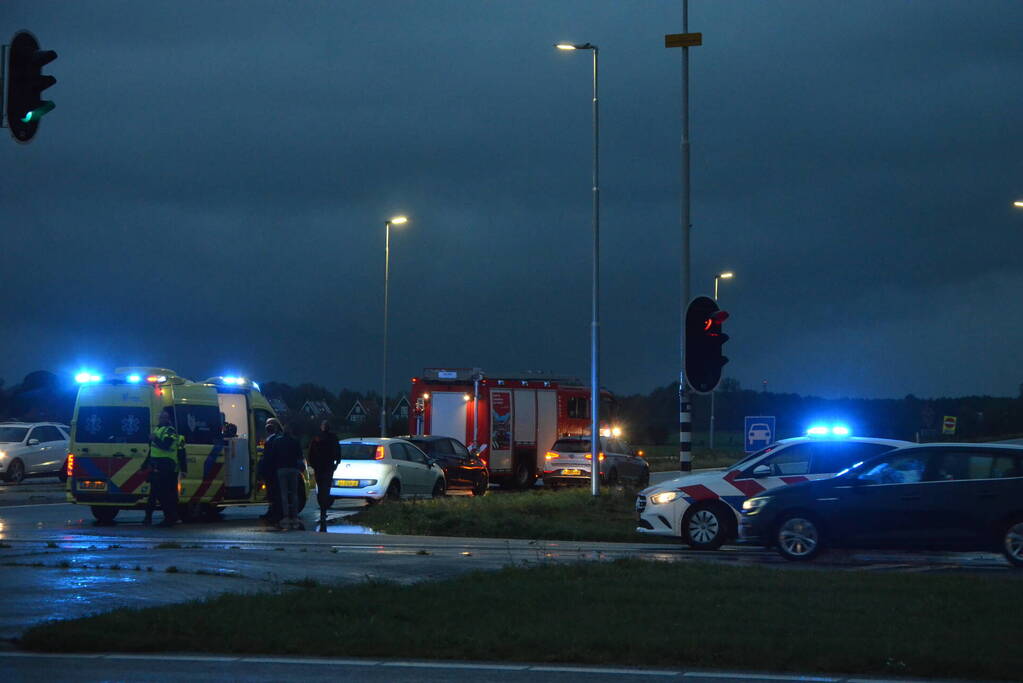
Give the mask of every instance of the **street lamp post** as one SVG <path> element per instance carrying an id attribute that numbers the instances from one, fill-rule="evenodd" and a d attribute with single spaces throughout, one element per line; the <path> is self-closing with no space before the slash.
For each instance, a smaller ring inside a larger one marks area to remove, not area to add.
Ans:
<path id="1" fill-rule="evenodd" d="M 396 216 L 385 222 L 385 276 L 384 280 L 383 335 L 382 385 L 381 398 L 380 429 L 381 437 L 387 437 L 387 425 L 386 410 L 387 406 L 386 395 L 387 373 L 388 327 L 389 283 L 389 242 L 391 225 L 401 225 L 407 223 L 407 216 Z"/>
<path id="2" fill-rule="evenodd" d="M 714 449 L 715 418 L 715 401 L 716 387 L 711 392 L 711 408 L 709 432 L 709 448 Z M 734 277 L 734 273 L 727 271 L 714 276 L 714 300 L 718 301 L 719 279 L 730 279 Z"/>
<path id="3" fill-rule="evenodd" d="M 591 494 L 595 496 L 599 495 L 599 454 L 600 450 L 599 409 L 600 404 L 599 387 L 599 312 L 598 308 L 599 300 L 599 124 L 598 101 L 598 47 L 590 43 L 575 44 L 569 43 L 560 43 L 555 46 L 561 50 L 571 51 L 578 50 L 592 50 L 592 107 L 593 129 L 593 176 L 592 199 L 593 203 L 592 285 L 591 339 Z"/>

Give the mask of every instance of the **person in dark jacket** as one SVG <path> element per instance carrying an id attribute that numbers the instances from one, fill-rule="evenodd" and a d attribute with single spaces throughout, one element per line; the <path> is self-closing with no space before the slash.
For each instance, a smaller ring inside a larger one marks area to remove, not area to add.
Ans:
<path id="1" fill-rule="evenodd" d="M 326 514 L 333 501 L 330 491 L 334 471 L 340 459 L 340 449 L 338 437 L 330 429 L 328 421 L 324 419 L 320 426 L 320 431 L 311 441 L 308 448 L 308 455 L 307 460 L 314 470 L 317 489 L 317 498 L 320 511 L 320 532 L 326 532 Z"/>
<path id="2" fill-rule="evenodd" d="M 300 490 L 303 481 L 302 474 L 305 469 L 305 463 L 300 444 L 287 430 L 283 430 L 279 437 L 273 443 L 273 462 L 275 466 L 279 492 L 281 499 L 281 520 L 278 525 L 279 529 L 296 530 L 302 530 L 304 527 L 298 517 L 299 510 Z"/>
<path id="3" fill-rule="evenodd" d="M 260 517 L 268 524 L 277 525 L 281 519 L 280 498 L 277 479 L 277 466 L 275 454 L 275 442 L 283 433 L 282 424 L 275 418 L 268 418 L 265 425 L 266 438 L 264 443 L 263 454 L 258 466 L 258 478 L 263 481 L 267 488 L 267 496 L 268 508 L 266 513 Z"/>

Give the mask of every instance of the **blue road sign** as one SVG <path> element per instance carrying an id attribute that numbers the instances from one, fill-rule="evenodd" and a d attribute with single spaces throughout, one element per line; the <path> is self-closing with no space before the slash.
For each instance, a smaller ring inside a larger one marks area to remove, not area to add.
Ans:
<path id="1" fill-rule="evenodd" d="M 745 453 L 752 453 L 769 445 L 776 440 L 776 416 L 745 416 L 744 429 Z"/>

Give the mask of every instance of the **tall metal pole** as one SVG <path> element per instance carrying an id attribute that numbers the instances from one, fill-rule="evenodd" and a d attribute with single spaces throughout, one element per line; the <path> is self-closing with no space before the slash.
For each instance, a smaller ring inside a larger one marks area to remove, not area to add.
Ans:
<path id="1" fill-rule="evenodd" d="M 384 291 L 384 313 L 383 346 L 382 381 L 380 427 L 381 437 L 387 437 L 386 418 L 386 408 L 387 404 L 386 397 L 387 371 L 388 339 L 388 314 L 389 292 L 389 236 L 391 223 L 388 219 L 385 224 L 385 268 Z"/>
<path id="2" fill-rule="evenodd" d="M 681 214 L 682 242 L 681 287 L 681 326 L 680 343 L 681 365 L 679 387 L 679 457 L 680 471 L 687 472 L 692 470 L 691 434 L 692 427 L 691 408 L 685 374 L 685 315 L 691 297 L 690 288 L 690 155 L 689 128 L 689 58 L 688 47 L 682 46 L 682 103 L 681 174 L 682 195 Z M 688 33 L 688 0 L 683 0 L 682 11 L 683 33 Z"/>
<path id="3" fill-rule="evenodd" d="M 715 399 L 717 386 L 715 386 L 711 391 L 710 417 L 709 432 L 709 448 L 714 449 L 715 420 Z M 718 301 L 719 285 L 720 275 L 716 275 L 714 279 L 714 302 Z"/>
<path id="4" fill-rule="evenodd" d="M 599 126 L 598 103 L 598 48 L 594 44 L 591 49 L 593 54 L 593 98 L 592 102 L 593 118 L 593 186 L 592 190 L 593 210 L 592 314 L 591 333 L 591 459 L 591 494 L 598 497 L 600 488 L 600 469 L 599 454 L 600 450 L 599 409 L 600 403 L 598 370 L 599 350 Z"/>

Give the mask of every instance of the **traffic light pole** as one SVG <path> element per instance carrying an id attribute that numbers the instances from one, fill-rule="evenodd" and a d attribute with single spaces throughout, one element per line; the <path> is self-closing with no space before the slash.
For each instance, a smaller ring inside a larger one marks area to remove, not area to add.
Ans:
<path id="1" fill-rule="evenodd" d="M 684 45 L 681 49 L 682 55 L 682 122 L 681 145 L 681 182 L 682 188 L 681 218 L 682 238 L 680 341 L 679 413 L 679 464 L 681 472 L 690 472 L 692 468 L 692 429 L 691 406 L 685 371 L 685 356 L 686 314 L 691 296 L 690 287 L 690 231 L 691 227 L 690 206 L 690 153 L 689 130 L 689 47 Z M 688 0 L 682 0 L 682 14 L 683 34 L 688 34 Z"/>

